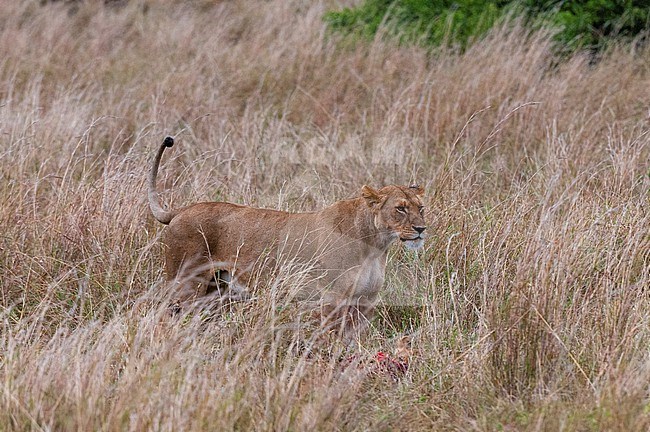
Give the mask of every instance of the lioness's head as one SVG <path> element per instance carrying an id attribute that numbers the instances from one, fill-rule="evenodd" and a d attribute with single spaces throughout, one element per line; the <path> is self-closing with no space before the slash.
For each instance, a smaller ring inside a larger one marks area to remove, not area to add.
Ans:
<path id="1" fill-rule="evenodd" d="M 420 249 L 424 243 L 424 233 L 426 226 L 424 219 L 424 209 L 421 198 L 424 194 L 424 189 L 418 185 L 409 187 L 392 185 L 376 190 L 368 186 L 362 186 L 362 195 L 375 217 L 375 226 L 393 239 L 398 238 L 410 249 Z"/>

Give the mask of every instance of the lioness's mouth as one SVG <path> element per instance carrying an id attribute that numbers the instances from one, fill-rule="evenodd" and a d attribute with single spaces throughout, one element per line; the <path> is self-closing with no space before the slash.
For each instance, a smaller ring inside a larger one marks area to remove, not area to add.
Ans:
<path id="1" fill-rule="evenodd" d="M 424 237 L 420 235 L 419 236 L 412 238 L 408 238 L 400 237 L 400 239 L 405 247 L 412 250 L 417 250 L 422 248 L 424 244 Z"/>
<path id="2" fill-rule="evenodd" d="M 400 237 L 400 239 L 402 242 L 411 241 L 423 240 L 424 238 L 421 236 L 416 236 L 418 237 L 410 238 L 406 238 Z"/>

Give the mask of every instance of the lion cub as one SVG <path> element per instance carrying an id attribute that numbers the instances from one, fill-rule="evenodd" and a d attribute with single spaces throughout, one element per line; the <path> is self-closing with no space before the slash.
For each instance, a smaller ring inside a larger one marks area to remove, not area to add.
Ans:
<path id="1" fill-rule="evenodd" d="M 173 210 L 166 211 L 160 205 L 156 191 L 157 172 L 165 148 L 173 146 L 174 140 L 167 136 L 154 158 L 149 177 L 149 205 L 155 219 L 168 226 L 164 235 L 165 253 L 165 270 L 168 281 L 178 285 L 177 298 L 182 305 L 216 290 L 221 297 L 246 298 L 248 284 L 256 265 L 272 266 L 277 264 L 279 259 L 311 266 L 314 277 L 310 287 L 299 294 L 299 300 L 312 301 L 331 309 L 353 308 L 366 316 L 371 311 L 384 280 L 387 252 L 389 245 L 398 240 L 411 250 L 423 247 L 426 226 L 422 200 L 424 189 L 418 186 L 387 186 L 379 189 L 363 186 L 358 197 L 339 201 L 319 211 L 302 213 L 294 213 L 256 208 L 224 202 L 204 202 Z"/>

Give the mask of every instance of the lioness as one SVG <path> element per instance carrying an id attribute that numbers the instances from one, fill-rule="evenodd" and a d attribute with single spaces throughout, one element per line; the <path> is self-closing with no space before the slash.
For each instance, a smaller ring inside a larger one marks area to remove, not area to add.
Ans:
<path id="1" fill-rule="evenodd" d="M 224 202 L 202 202 L 179 209 L 167 211 L 160 206 L 156 191 L 156 181 L 159 165 L 165 148 L 173 146 L 174 140 L 167 136 L 154 158 L 149 177 L 149 205 L 154 217 L 161 223 L 168 225 L 164 240 L 166 246 L 165 269 L 167 279 L 179 284 L 178 298 L 180 302 L 190 301 L 217 289 L 222 296 L 243 297 L 253 269 L 261 257 L 265 257 L 264 265 L 272 265 L 280 259 L 312 265 L 314 280 L 309 289 L 299 295 L 301 300 L 316 300 L 331 307 L 354 307 L 365 315 L 371 310 L 384 279 L 388 245 L 399 239 L 410 250 L 423 247 L 425 226 L 422 198 L 424 191 L 420 186 L 387 186 L 377 190 L 367 186 L 362 186 L 360 197 L 339 201 L 317 212 L 295 213 L 256 208 Z"/>

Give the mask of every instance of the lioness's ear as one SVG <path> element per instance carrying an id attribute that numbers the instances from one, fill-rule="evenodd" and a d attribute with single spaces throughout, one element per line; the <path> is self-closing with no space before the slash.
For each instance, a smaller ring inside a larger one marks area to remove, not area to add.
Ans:
<path id="1" fill-rule="evenodd" d="M 381 202 L 381 198 L 378 191 L 366 185 L 364 185 L 361 190 L 362 197 L 365 199 L 369 207 L 371 207 Z"/>
<path id="2" fill-rule="evenodd" d="M 409 189 L 413 190 L 415 194 L 419 196 L 423 196 L 425 192 L 424 188 L 416 184 L 414 184 L 409 186 Z"/>

